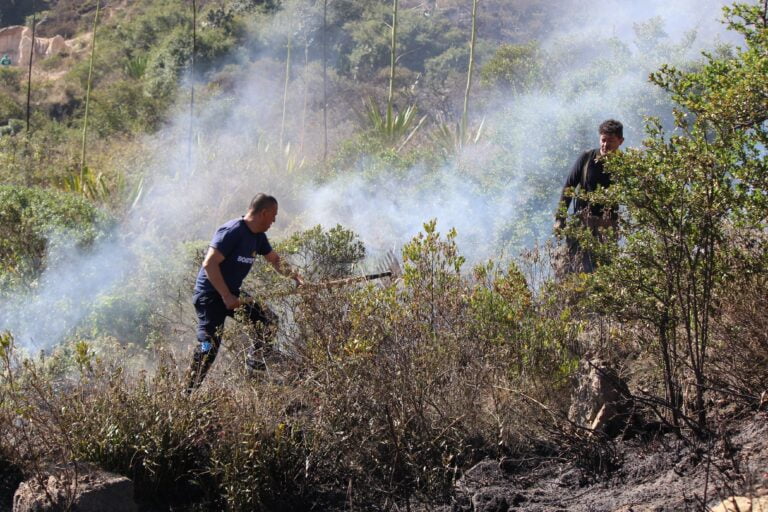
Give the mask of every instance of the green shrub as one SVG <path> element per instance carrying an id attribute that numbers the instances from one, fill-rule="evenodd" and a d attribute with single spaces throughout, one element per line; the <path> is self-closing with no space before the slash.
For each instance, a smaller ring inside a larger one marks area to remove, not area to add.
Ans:
<path id="1" fill-rule="evenodd" d="M 352 273 L 354 265 L 360 262 L 365 256 L 365 249 L 363 244 L 355 233 L 338 225 L 326 231 L 319 225 L 311 229 L 297 233 L 278 244 L 277 249 L 282 254 L 291 255 L 291 259 L 300 270 L 303 276 L 311 281 L 346 276 Z"/>
<path id="2" fill-rule="evenodd" d="M 62 235 L 81 247 L 89 245 L 105 232 L 110 220 L 109 216 L 82 198 L 54 191 L 13 186 L 0 186 L 0 260 L 3 264 L 0 268 L 0 275 L 3 285 L 0 289 L 5 291 L 10 283 L 15 283 L 27 285 L 45 269 L 47 262 L 47 252 L 52 241 Z"/>
<path id="3" fill-rule="evenodd" d="M 169 32 L 151 51 L 146 73 L 146 84 L 148 93 L 154 96 L 169 97 L 176 89 L 178 77 L 189 61 L 191 53 L 190 36 L 187 29 L 182 27 L 178 27 Z"/>
<path id="4" fill-rule="evenodd" d="M 17 93 L 21 91 L 21 85 L 23 81 L 24 71 L 22 67 L 12 67 L 0 66 L 0 86 L 8 91 Z"/>
<path id="5" fill-rule="evenodd" d="M 597 202 L 624 206 L 619 229 L 623 239 L 595 245 L 602 260 L 612 264 L 599 267 L 592 295 L 609 313 L 655 333 L 655 337 L 642 344 L 654 351 L 664 377 L 665 397 L 659 399 L 675 426 L 690 425 L 698 435 L 705 435 L 709 427 L 707 402 L 711 387 L 711 361 L 715 347 L 730 345 L 711 336 L 722 312 L 729 312 L 720 300 L 733 297 L 737 304 L 745 299 L 732 294 L 733 289 L 754 289 L 757 283 L 751 276 L 765 273 L 766 244 L 762 236 L 768 219 L 766 206 L 768 161 L 765 151 L 768 129 L 766 125 L 766 52 L 768 41 L 763 12 L 755 6 L 739 5 L 727 10 L 729 24 L 743 34 L 749 45 L 734 56 L 719 57 L 709 56 L 699 71 L 687 72 L 666 65 L 650 79 L 669 93 L 681 107 L 675 110 L 676 134 L 669 136 L 656 118 L 648 122 L 644 150 L 626 150 L 608 161 L 615 181 L 606 194 L 595 194 Z M 744 351 L 759 351 L 760 344 L 750 340 Z M 754 404 L 760 402 L 756 395 L 751 397 Z M 738 387 L 749 387 L 742 381 Z"/>
<path id="6" fill-rule="evenodd" d="M 108 86 L 93 91 L 91 99 L 91 126 L 102 138 L 118 133 L 125 133 L 151 131 L 157 128 L 162 121 L 162 115 L 167 106 L 167 102 L 146 94 L 141 84 L 131 80 L 125 80 L 112 83 Z"/>
<path id="7" fill-rule="evenodd" d="M 323 410 L 325 423 L 317 426 L 319 438 L 332 445 L 330 463 L 340 484 L 353 481 L 356 499 L 375 502 L 412 496 L 445 497 L 456 473 L 486 455 L 499 453 L 533 441 L 537 429 L 529 424 L 523 427 L 511 410 L 537 415 L 508 389 L 524 390 L 542 400 L 559 400 L 570 371 L 570 359 L 563 356 L 562 341 L 548 319 L 539 317 L 547 304 L 535 308 L 533 296 L 518 272 L 482 281 L 461 274 L 464 260 L 457 252 L 454 231 L 442 238 L 433 221 L 403 249 L 404 273 L 401 285 L 379 287 L 371 285 L 357 290 L 329 290 L 326 294 L 303 295 L 294 312 L 304 343 L 304 367 L 313 378 L 305 383 Z"/>
<path id="8" fill-rule="evenodd" d="M 8 124 L 11 120 L 16 119 L 23 118 L 25 114 L 24 108 L 21 105 L 8 95 L 0 93 L 0 125 Z"/>
<path id="9" fill-rule="evenodd" d="M 533 43 L 518 45 L 503 44 L 496 52 L 482 67 L 480 74 L 481 80 L 484 84 L 502 88 L 518 94 L 527 92 L 533 88 L 539 89 L 545 85 L 545 69 L 542 62 L 547 58 L 537 44 Z"/>
<path id="10" fill-rule="evenodd" d="M 153 375 L 129 373 L 123 355 L 107 350 L 98 351 L 81 341 L 43 361 L 15 361 L 10 336 L 4 335 L 0 351 L 4 365 L 0 374 L 0 427 L 12 437 L 23 427 L 31 440 L 45 431 L 46 442 L 25 446 L 26 460 L 12 453 L 11 460 L 30 468 L 36 460 L 84 460 L 131 477 L 142 500 L 163 507 L 192 506 L 234 510 L 298 510 L 338 503 L 341 492 L 355 503 L 401 502 L 415 498 L 430 502 L 447 498 L 457 474 L 485 456 L 518 453 L 544 433 L 533 422 L 544 421 L 541 413 L 520 398 L 529 396 L 562 410 L 562 397 L 556 395 L 568 373 L 560 344 L 556 309 L 529 288 L 518 270 L 496 273 L 491 266 L 471 277 L 462 273 L 463 259 L 458 253 L 453 232 L 441 237 L 432 221 L 403 251 L 405 272 L 402 281 L 301 291 L 284 305 L 290 308 L 296 325 L 283 331 L 284 356 L 271 362 L 263 379 L 244 382 L 241 373 L 230 369 L 247 328 L 228 323 L 227 342 L 203 388 L 187 397 L 175 361 L 161 355 Z M 285 243 L 310 260 L 308 267 L 333 274 L 341 270 L 336 263 L 360 256 L 362 249 L 352 233 L 339 227 L 326 232 L 317 227 Z M 21 410 L 27 422 L 16 421 Z"/>
<path id="11" fill-rule="evenodd" d="M 40 68 L 46 71 L 50 71 L 60 67 L 64 60 L 64 57 L 60 54 L 53 54 L 41 60 L 39 64 Z"/>

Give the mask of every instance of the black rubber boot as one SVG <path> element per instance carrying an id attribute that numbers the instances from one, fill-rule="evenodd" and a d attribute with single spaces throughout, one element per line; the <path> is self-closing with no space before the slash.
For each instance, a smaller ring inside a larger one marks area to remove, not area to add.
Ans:
<path id="1" fill-rule="evenodd" d="M 201 385 L 215 359 L 217 351 L 215 346 L 207 342 L 205 343 L 199 343 L 193 354 L 193 360 L 188 371 L 186 390 L 188 394 Z"/>

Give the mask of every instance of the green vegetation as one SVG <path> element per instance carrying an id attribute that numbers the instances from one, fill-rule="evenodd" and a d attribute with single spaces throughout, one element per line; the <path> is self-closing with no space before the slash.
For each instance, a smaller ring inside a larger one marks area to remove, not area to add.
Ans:
<path id="1" fill-rule="evenodd" d="M 0 249 L 0 258 L 2 262 L 0 269 L 1 290 L 5 293 L 17 285 L 30 286 L 45 267 L 49 254 L 55 247 L 50 245 L 67 239 L 84 248 L 91 244 L 108 229 L 109 216 L 100 211 L 87 201 L 77 196 L 49 190 L 8 186 L 0 186 L 0 229 L 2 233 Z"/>
<path id="2" fill-rule="evenodd" d="M 711 56 L 701 70 L 688 73 L 666 66 L 650 78 L 669 92 L 680 106 L 675 112 L 677 132 L 668 138 L 657 122 L 650 122 L 644 150 L 631 150 L 620 156 L 612 167 L 619 183 L 611 192 L 616 202 L 628 208 L 620 231 L 625 243 L 609 249 L 611 264 L 604 266 L 598 274 L 598 296 L 613 313 L 647 326 L 657 333 L 657 353 L 664 366 L 665 396 L 677 427 L 683 410 L 695 418 L 698 430 L 707 431 L 705 396 L 714 379 L 710 361 L 718 343 L 712 339 L 712 326 L 724 320 L 717 318 L 718 304 L 735 289 L 752 290 L 757 276 L 765 270 L 766 245 L 763 234 L 768 221 L 765 191 L 768 166 L 765 149 L 768 138 L 768 112 L 763 101 L 768 91 L 765 81 L 753 82 L 768 69 L 765 13 L 756 7 L 737 6 L 727 11 L 730 26 L 740 28 L 750 46 L 726 61 Z M 684 381 L 694 382 L 690 396 L 684 396 Z M 740 390 L 755 399 L 757 389 Z M 748 346 L 756 340 L 743 340 Z"/>
<path id="3" fill-rule="evenodd" d="M 48 2 L 48 24 L 78 39 L 68 51 L 35 67 L 31 132 L 23 131 L 26 75 L 17 68 L 0 69 L 0 301 L 35 295 L 65 246 L 86 252 L 118 227 L 130 253 L 121 283 L 94 298 L 63 340 L 42 340 L 45 352 L 33 355 L 13 333 L 0 331 L 0 461 L 14 464 L 28 478 L 52 462 L 87 461 L 133 478 L 138 499 L 152 507 L 202 510 L 407 509 L 417 501 L 444 504 L 460 474 L 483 457 L 527 458 L 532 452 L 577 459 L 586 471 L 604 471 L 611 440 L 573 428 L 565 420 L 576 363 L 587 353 L 601 356 L 627 376 L 641 414 L 692 444 L 717 436 L 712 405 L 724 400 L 748 411 L 765 406 L 768 250 L 768 20 L 764 5 L 737 4 L 724 11 L 730 28 L 744 37 L 744 48 L 718 47 L 703 56 L 690 54 L 695 37 L 667 38 L 661 19 L 639 20 L 631 37 L 541 39 L 553 25 L 537 2 L 494 0 L 429 3 L 333 0 L 321 25 L 319 2 L 243 0 L 201 1 L 193 56 L 190 4 L 173 0 L 111 2 L 90 44 L 95 8 L 77 15 L 75 1 Z M 203 388 L 186 396 L 182 383 L 196 324 L 188 299 L 211 225 L 240 210 L 254 187 L 268 188 L 281 200 L 281 231 L 270 237 L 276 249 L 313 283 L 360 274 L 374 250 L 345 225 L 296 230 L 317 223 L 302 192 L 358 182 L 371 193 L 344 192 L 333 198 L 350 221 L 358 220 L 355 201 L 375 201 L 382 183 L 396 183 L 392 210 L 374 211 L 381 221 L 408 211 L 406 198 L 445 208 L 476 231 L 464 233 L 431 219 L 400 251 L 402 278 L 363 284 L 297 288 L 259 259 L 245 287 L 280 314 L 279 352 L 261 379 L 245 376 L 241 357 L 255 334 L 239 322 L 226 323 L 224 348 Z M 620 211 L 618 231 L 601 243 L 573 222 L 564 231 L 595 251 L 598 271 L 555 279 L 547 240 L 564 173 L 580 150 L 594 144 L 594 125 L 620 100 L 626 134 L 645 128 L 646 141 L 607 158 L 614 185 L 590 198 Z M 195 119 L 188 125 L 191 86 L 195 92 Z M 31 14 L 18 6 L 8 16 Z M 303 59 L 289 52 L 303 46 Z"/>

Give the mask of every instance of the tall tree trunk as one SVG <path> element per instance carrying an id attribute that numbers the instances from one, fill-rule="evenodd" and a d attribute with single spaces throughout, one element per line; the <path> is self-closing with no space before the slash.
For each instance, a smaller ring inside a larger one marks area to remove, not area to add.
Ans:
<path id="1" fill-rule="evenodd" d="M 290 75 L 291 56 L 292 36 L 289 35 L 287 46 L 285 78 L 284 89 L 282 113 L 281 130 L 280 129 L 279 145 L 281 150 L 283 149 L 284 141 L 284 136 L 286 119 L 287 103 Z"/>
<path id="2" fill-rule="evenodd" d="M 472 83 L 474 64 L 474 57 L 476 38 L 477 7 L 480 0 L 473 0 L 472 15 L 472 24 L 471 28 L 470 49 L 467 78 L 461 122 L 460 137 L 461 144 L 464 144 L 467 132 L 468 112 L 470 92 Z"/>
<path id="3" fill-rule="evenodd" d="M 96 50 L 96 34 L 98 26 L 98 21 L 100 10 L 100 0 L 96 0 L 96 9 L 93 26 L 92 41 L 92 46 L 90 58 L 86 90 L 85 106 L 81 153 L 80 176 L 80 187 L 84 182 L 84 175 L 86 164 L 86 148 L 89 108 L 90 94 L 92 82 L 92 75 L 94 58 Z"/>

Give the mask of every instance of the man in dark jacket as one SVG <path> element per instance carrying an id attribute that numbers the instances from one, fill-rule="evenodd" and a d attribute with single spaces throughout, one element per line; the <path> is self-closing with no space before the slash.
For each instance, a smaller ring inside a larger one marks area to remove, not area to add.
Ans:
<path id="1" fill-rule="evenodd" d="M 599 125 L 599 148 L 586 151 L 577 159 L 571 168 L 561 194 L 560 205 L 555 224 L 555 232 L 559 231 L 565 224 L 565 218 L 561 212 L 567 212 L 576 188 L 580 189 L 580 196 L 574 199 L 574 211 L 585 228 L 589 228 L 594 236 L 602 240 L 605 228 L 615 228 L 617 224 L 617 213 L 596 203 L 591 203 L 583 197 L 584 193 L 593 192 L 599 188 L 608 188 L 611 183 L 611 177 L 604 169 L 605 156 L 619 149 L 623 141 L 623 124 L 610 118 Z M 595 267 L 595 258 L 592 252 L 581 247 L 576 239 L 567 236 L 568 259 L 566 272 L 593 272 Z"/>
<path id="2" fill-rule="evenodd" d="M 272 248 L 265 234 L 275 220 L 278 210 L 277 200 L 272 196 L 258 193 L 252 200 L 245 216 L 228 221 L 217 229 L 210 244 L 197 278 L 194 291 L 193 302 L 198 318 L 197 347 L 194 353 L 187 386 L 189 392 L 200 385 L 217 354 L 221 341 L 221 329 L 227 316 L 233 317 L 236 309 L 243 308 L 246 318 L 262 332 L 261 344 L 270 343 L 273 336 L 276 318 L 272 312 L 258 303 L 240 298 L 240 286 L 250 270 L 257 256 L 262 256 L 280 273 L 294 279 L 298 284 L 302 284 L 302 278 L 282 262 L 280 257 Z M 255 344 L 250 350 L 246 363 L 253 370 L 263 369 L 263 358 L 259 358 L 259 351 L 265 347 Z"/>

